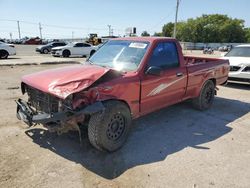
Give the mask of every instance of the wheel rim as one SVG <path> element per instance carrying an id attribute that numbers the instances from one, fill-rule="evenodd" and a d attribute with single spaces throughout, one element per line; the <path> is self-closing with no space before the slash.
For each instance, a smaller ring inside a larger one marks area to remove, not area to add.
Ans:
<path id="1" fill-rule="evenodd" d="M 47 54 L 48 52 L 47 48 L 46 50 L 45 48 L 44 53 Z"/>
<path id="2" fill-rule="evenodd" d="M 68 57 L 69 56 L 69 52 L 68 51 L 64 51 L 63 54 L 64 57 Z"/>
<path id="3" fill-rule="evenodd" d="M 212 102 L 213 98 L 213 89 L 210 87 L 209 87 L 206 92 L 205 95 L 205 100 L 207 104 L 210 104 Z"/>
<path id="4" fill-rule="evenodd" d="M 115 141 L 116 140 L 120 138 L 123 133 L 125 129 L 125 119 L 122 114 L 114 114 L 111 119 L 106 132 L 108 139 Z"/>
<path id="5" fill-rule="evenodd" d="M 7 52 L 4 52 L 2 56 L 3 60 L 4 59 L 8 56 Z"/>

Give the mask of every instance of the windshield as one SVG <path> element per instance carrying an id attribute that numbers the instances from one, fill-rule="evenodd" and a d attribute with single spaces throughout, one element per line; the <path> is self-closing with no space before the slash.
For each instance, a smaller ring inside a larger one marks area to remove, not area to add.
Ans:
<path id="1" fill-rule="evenodd" d="M 124 41 L 118 40 L 113 40 L 109 41 L 101 47 L 100 48 L 94 55 L 90 57 L 89 62 L 92 64 L 98 65 L 100 66 L 113 68 L 120 71 L 136 71 L 148 47 L 149 43 L 147 42 Z"/>
<path id="2" fill-rule="evenodd" d="M 250 47 L 236 47 L 234 48 L 230 51 L 230 52 L 226 54 L 226 57 L 250 57 Z"/>

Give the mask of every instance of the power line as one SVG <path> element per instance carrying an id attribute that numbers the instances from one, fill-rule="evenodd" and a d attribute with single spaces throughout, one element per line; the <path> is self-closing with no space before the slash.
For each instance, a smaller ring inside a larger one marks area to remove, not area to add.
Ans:
<path id="1" fill-rule="evenodd" d="M 106 30 L 106 28 L 102 28 L 88 27 L 81 27 L 69 26 L 55 25 L 47 24 L 43 24 L 43 26 L 50 27 L 58 28 L 67 29 L 85 30 Z M 20 20 L 16 20 L 4 19 L 0 19 L 0 21 L 6 21 L 15 22 L 19 21 L 21 23 L 29 24 L 33 25 L 37 25 L 37 23 L 33 22 L 26 21 Z M 115 29 L 118 30 L 120 29 Z"/>
<path id="2" fill-rule="evenodd" d="M 159 25 L 160 24 L 174 12 L 175 8 L 175 5 L 172 9 L 172 11 L 170 11 L 168 15 L 161 18 L 159 22 L 150 28 L 149 31 L 153 31 L 151 30 L 153 29 Z"/>

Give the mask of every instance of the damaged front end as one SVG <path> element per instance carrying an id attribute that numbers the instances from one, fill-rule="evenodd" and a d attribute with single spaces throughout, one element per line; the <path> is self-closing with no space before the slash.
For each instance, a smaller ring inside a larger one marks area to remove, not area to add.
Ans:
<path id="1" fill-rule="evenodd" d="M 87 119 L 92 114 L 104 111 L 104 107 L 101 101 L 97 101 L 98 96 L 98 92 L 94 89 L 89 89 L 89 90 L 71 94 L 65 99 L 61 99 L 50 94 L 41 91 L 26 84 L 22 83 L 22 94 L 27 93 L 28 97 L 28 101 L 27 102 L 21 99 L 16 100 L 17 106 L 17 118 L 24 121 L 28 126 L 32 126 L 37 124 L 41 124 L 45 127 L 51 132 L 56 132 L 59 134 L 65 133 L 71 130 L 78 130 L 80 135 L 80 130 L 79 125 L 83 124 Z"/>

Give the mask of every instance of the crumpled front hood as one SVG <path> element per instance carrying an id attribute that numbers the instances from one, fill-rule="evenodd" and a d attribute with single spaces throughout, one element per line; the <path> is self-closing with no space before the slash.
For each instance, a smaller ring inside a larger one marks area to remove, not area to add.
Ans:
<path id="1" fill-rule="evenodd" d="M 223 57 L 223 59 L 225 59 L 229 60 L 231 66 L 239 66 L 243 65 L 247 66 L 245 65 L 250 65 L 250 58 L 248 57 Z"/>
<path id="2" fill-rule="evenodd" d="M 78 92 L 88 87 L 105 74 L 111 69 L 98 66 L 92 65 L 84 65 L 78 65 L 65 67 L 56 69 L 48 70 L 28 75 L 22 77 L 22 82 L 30 86 L 42 91 L 56 96 L 60 98 L 64 99 L 71 94 Z"/>

